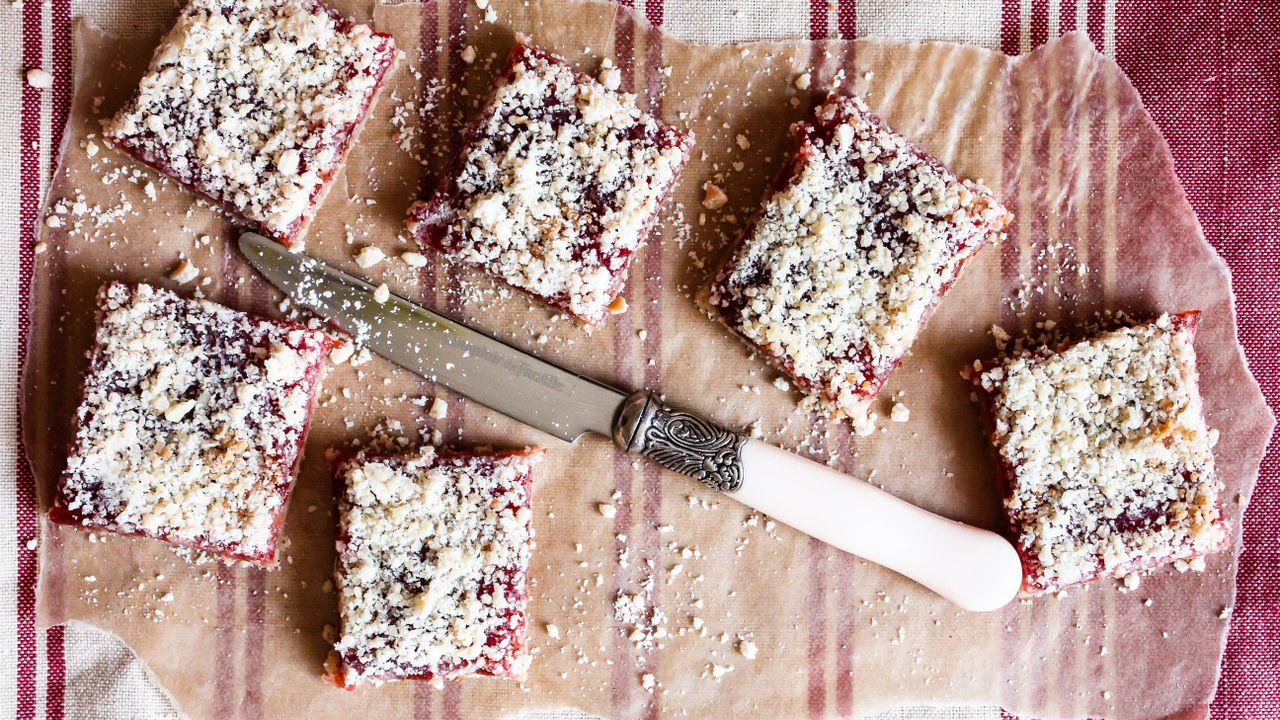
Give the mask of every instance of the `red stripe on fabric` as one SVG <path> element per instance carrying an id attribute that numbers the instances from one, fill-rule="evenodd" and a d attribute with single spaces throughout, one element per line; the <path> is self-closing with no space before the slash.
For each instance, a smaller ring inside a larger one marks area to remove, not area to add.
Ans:
<path id="1" fill-rule="evenodd" d="M 442 710 L 442 717 L 446 720 L 461 720 L 463 716 L 461 689 L 461 681 L 455 680 L 450 682 L 445 683 L 443 691 Z"/>
<path id="2" fill-rule="evenodd" d="M 214 676 L 215 680 L 215 711 L 218 718 L 230 718 L 233 711 L 232 694 L 235 685 L 235 669 L 237 665 L 234 638 L 236 628 L 237 572 L 232 568 L 218 562 L 216 589 Z M 238 304 L 238 290 L 241 267 L 233 242 L 223 242 L 219 259 L 222 282 L 219 286 L 219 300 L 223 305 L 234 306 Z M 233 220 L 227 218 L 222 221 L 220 236 L 225 238 L 234 237 L 236 230 Z"/>
<path id="3" fill-rule="evenodd" d="M 835 710 L 839 717 L 853 717 L 855 632 L 860 615 L 853 609 L 851 601 L 841 603 L 842 609 L 836 618 L 837 626 L 834 639 L 836 654 L 835 681 Z M 847 423 L 842 422 L 831 430 L 839 456 L 837 468 L 843 472 L 852 473 L 856 470 L 855 463 L 851 461 L 855 457 L 856 449 L 854 437 Z M 855 586 L 855 572 L 858 561 L 853 555 L 835 551 L 833 558 L 836 564 L 834 575 L 837 586 L 833 591 L 840 597 L 849 597 Z M 853 67 L 850 62 L 845 67 Z"/>
<path id="4" fill-rule="evenodd" d="M 849 602 L 842 602 L 835 618 L 836 626 L 834 639 L 836 660 L 834 698 L 836 714 L 841 717 L 852 717 L 854 696 L 854 665 L 855 639 L 859 616 Z M 858 474 L 856 439 L 848 422 L 834 423 L 827 434 L 837 455 L 834 466 L 842 472 L 853 475 Z M 858 559 L 844 552 L 831 552 L 836 567 L 833 574 L 838 587 L 833 591 L 838 597 L 854 592 Z M 840 4 L 839 31 L 842 38 L 851 39 L 857 36 L 856 2 L 847 0 Z M 857 46 L 853 41 L 843 44 L 841 65 L 851 77 L 857 72 Z"/>
<path id="5" fill-rule="evenodd" d="M 1059 15 L 1060 17 L 1060 34 L 1076 30 L 1078 21 L 1077 16 L 1078 10 L 1077 3 L 1073 0 L 1065 0 L 1061 6 Z"/>
<path id="6" fill-rule="evenodd" d="M 634 483 L 633 460 L 622 451 L 615 448 L 613 456 L 613 470 L 615 501 L 611 501 L 617 510 L 613 523 L 614 534 L 613 555 L 615 561 L 627 548 L 626 541 L 616 539 L 628 535 L 631 526 Z M 610 652 L 613 660 L 611 677 L 610 700 L 613 717 L 631 716 L 630 697 L 635 680 L 626 635 L 627 629 L 615 621 L 612 628 L 613 636 Z M 616 15 L 613 28 L 615 60 L 621 74 L 620 89 L 627 92 L 634 91 L 635 50 L 634 45 L 636 28 L 633 14 L 624 10 Z M 630 381 L 629 370 L 632 366 L 632 325 L 624 317 L 613 324 L 614 377 Z M 632 583 L 631 572 L 615 563 L 613 599 Z M 642 294 L 636 284 L 628 282 L 625 291 L 631 305 L 639 305 Z M 619 4 L 626 8 L 634 7 L 632 0 L 622 0 Z"/>
<path id="7" fill-rule="evenodd" d="M 51 40 L 53 84 L 51 90 L 51 148 L 61 148 L 70 107 L 72 81 L 71 48 L 71 0 L 54 0 L 51 4 Z M 52 720 L 61 720 L 65 709 L 65 679 L 66 673 L 64 647 L 65 628 L 60 625 L 46 630 L 46 717 Z M 52 563 L 59 579 L 56 590 L 60 603 L 61 593 L 62 557 L 59 551 L 56 563 Z M 65 276 L 65 252 L 59 251 L 57 260 L 59 284 Z M 62 390 L 70 395 L 77 392 L 76 382 L 64 382 Z M 29 341 L 27 334 L 22 332 L 18 341 L 24 348 Z M 29 283 L 24 283 L 23 293 L 29 292 Z M 50 170 L 52 174 L 54 166 L 51 161 Z"/>
<path id="8" fill-rule="evenodd" d="M 808 717 L 812 720 L 820 720 L 825 717 L 825 697 L 826 693 L 825 670 L 825 657 L 827 628 L 825 602 L 827 597 L 825 562 L 830 550 L 829 546 L 811 536 L 808 540 L 808 580 L 809 590 L 806 599 L 806 607 L 809 620 L 807 655 L 808 674 L 806 699 Z"/>
<path id="9" fill-rule="evenodd" d="M 837 9 L 837 32 L 839 37 L 843 39 L 854 39 L 857 35 L 857 4 L 856 0 L 840 0 Z"/>
<path id="10" fill-rule="evenodd" d="M 644 292 L 643 316 L 648 335 L 641 343 L 645 358 L 649 358 L 644 367 L 644 386 L 651 389 L 660 387 L 664 371 L 662 360 L 662 329 L 664 286 L 663 269 L 664 245 L 660 221 L 652 228 L 641 252 L 643 261 L 637 269 L 641 272 Z M 644 79 L 648 113 L 661 117 L 662 112 L 662 79 L 658 71 L 663 64 L 663 35 L 660 29 L 664 14 L 664 0 L 649 0 L 645 7 L 646 18 L 655 26 L 646 33 Z M 658 464 L 650 462 L 644 465 L 643 544 L 649 559 L 661 558 L 661 543 L 658 528 L 661 524 L 661 511 L 663 504 L 662 471 Z M 649 692 L 643 717 L 654 720 L 662 716 L 659 692 Z M 660 604 L 662 583 L 659 575 L 664 572 L 663 565 L 655 559 L 653 588 L 650 602 L 654 608 Z M 658 677 L 660 654 L 651 652 L 646 655 L 645 669 Z M 633 268 L 632 279 L 637 274 Z"/>
<path id="11" fill-rule="evenodd" d="M 1008 227 L 1005 240 L 999 245 L 1002 297 L 1009 297 L 1018 284 L 1021 255 L 1019 225 L 1020 170 L 1022 122 L 1021 87 L 1021 71 L 1012 70 L 1001 88 L 1001 99 L 1005 120 L 1003 124 L 1001 193 L 1003 201 L 1015 214 L 1014 220 Z M 1021 44 L 1021 29 L 1020 6 L 1017 0 L 1004 0 L 1001 17 L 1001 50 L 1007 54 L 1017 54 Z M 1002 318 L 1007 330 L 1014 331 L 1020 321 L 1009 303 L 1002 303 Z M 1006 656 L 1012 657 L 1018 650 L 1018 643 L 1012 632 L 1002 633 L 1000 642 Z M 1013 609 L 1002 610 L 1003 624 L 1015 623 L 1013 627 L 1020 627 L 1021 620 Z M 1015 716 L 1001 708 L 1001 720 L 1015 720 Z M 1005 696 L 1013 701 L 1013 690 Z M 1009 685 L 1016 690 L 1017 685 Z"/>
<path id="12" fill-rule="evenodd" d="M 61 147 L 70 105 L 72 75 L 71 62 L 71 0 L 53 0 L 51 4 L 51 35 L 52 69 L 54 80 L 51 90 L 51 147 L 56 149 Z M 51 161 L 57 160 L 51 157 Z"/>
<path id="13" fill-rule="evenodd" d="M 648 0 L 645 4 L 644 11 L 645 17 L 648 22 L 655 27 L 659 27 L 663 24 L 665 13 L 665 4 L 664 0 Z M 659 57 L 661 56 L 659 51 Z"/>
<path id="14" fill-rule="evenodd" d="M 810 14 L 809 21 L 810 31 L 809 38 L 815 40 L 829 38 L 829 11 L 828 0 L 810 0 Z"/>
<path id="15" fill-rule="evenodd" d="M 36 535 L 37 504 L 34 476 L 26 460 L 27 452 L 21 433 L 21 407 L 18 408 L 19 418 L 17 436 L 16 483 L 17 585 L 16 589 L 17 639 L 15 678 L 16 702 L 16 717 L 21 720 L 34 717 L 36 709 L 36 687 L 37 657 L 35 592 L 37 568 L 36 552 L 26 549 L 26 541 Z M 22 88 L 19 165 L 19 256 L 18 362 L 20 379 L 27 359 L 27 339 L 30 329 L 30 292 L 34 261 L 33 250 L 40 204 L 40 134 L 41 96 L 39 90 L 24 84 Z M 42 4 L 28 1 L 23 7 L 23 63 L 25 68 L 42 67 Z"/>
<path id="16" fill-rule="evenodd" d="M 809 563 L 808 592 L 806 599 L 806 609 L 809 619 L 807 652 L 806 656 L 807 674 L 806 704 L 809 718 L 820 718 L 824 716 L 826 688 L 825 657 L 826 614 L 824 582 L 820 569 L 830 549 L 827 545 L 813 538 L 808 538 Z M 810 92 L 812 105 L 819 103 L 829 89 L 820 74 L 828 59 L 829 49 L 826 41 L 829 36 L 827 0 L 810 0 L 810 38 L 814 40 L 809 61 L 809 70 L 816 82 L 812 83 Z M 825 434 L 825 424 L 822 420 L 810 421 L 809 435 L 819 439 L 815 446 L 821 447 L 821 439 Z M 814 459 L 822 461 L 824 454 L 820 451 Z"/>
<path id="17" fill-rule="evenodd" d="M 1275 100 L 1280 84 L 1280 50 L 1275 41 L 1275 29 L 1280 26 L 1280 5 L 1273 3 L 1232 4 L 1229 15 L 1216 5 L 1138 3 L 1117 8 L 1116 59 L 1132 79 L 1170 146 L 1178 173 L 1209 240 L 1224 257 L 1232 271 L 1240 334 L 1251 368 L 1273 410 L 1280 406 L 1280 338 L 1274 328 L 1280 313 L 1280 298 L 1275 291 L 1276 270 L 1280 257 L 1274 240 L 1280 232 L 1280 111 Z M 1263 460 L 1257 487 L 1245 516 L 1234 611 L 1217 694 L 1210 710 L 1213 718 L 1274 717 L 1280 700 L 1280 572 L 1274 559 L 1280 555 L 1280 539 L 1274 530 L 1280 522 L 1280 455 L 1274 438 Z"/>
<path id="18" fill-rule="evenodd" d="M 250 568 L 246 570 L 247 578 L 246 603 L 246 622 L 241 636 L 243 643 L 242 653 L 243 663 L 241 717 L 247 720 L 260 720 L 263 716 L 263 690 L 265 631 L 266 597 L 266 571 L 258 568 Z M 267 283 L 260 275 L 252 273 L 245 276 L 239 287 L 248 285 L 250 311 L 257 316 L 265 315 L 269 304 Z M 236 269 L 244 269 L 241 264 Z"/>
<path id="19" fill-rule="evenodd" d="M 232 696 L 234 684 L 234 650 L 233 633 L 235 629 L 236 581 L 236 571 L 220 562 L 217 567 L 217 584 L 215 618 L 216 629 L 215 642 L 214 682 L 215 688 L 215 716 L 219 718 L 230 718 L 233 711 Z"/>
<path id="20" fill-rule="evenodd" d="M 1048 0 L 1031 0 L 1030 33 L 1030 47 L 1034 49 L 1048 40 L 1049 12 Z"/>
<path id="21" fill-rule="evenodd" d="M 1020 53 L 1021 43 L 1021 0 L 1001 0 L 1001 39 L 1000 48 L 1005 54 L 1012 55 Z"/>
<path id="22" fill-rule="evenodd" d="M 47 684 L 45 710 L 46 720 L 63 720 L 65 712 L 65 625 L 57 625 L 47 629 L 46 639 Z"/>
<path id="23" fill-rule="evenodd" d="M 1105 0 L 1088 0 L 1087 21 L 1085 29 L 1092 43 L 1098 48 L 1103 48 L 1105 40 Z"/>
<path id="24" fill-rule="evenodd" d="M 263 717 L 263 693 L 262 680 L 264 672 L 265 619 L 266 611 L 266 571 L 257 568 L 247 570 L 248 577 L 246 601 L 246 624 L 244 633 L 243 700 L 241 707 L 241 717 L 247 720 L 258 720 Z"/>
<path id="25" fill-rule="evenodd" d="M 433 706 L 435 695 L 435 691 L 428 682 L 413 682 L 413 704 L 412 717 L 416 720 L 433 720 Z"/>
<path id="26" fill-rule="evenodd" d="M 1280 232 L 1280 111 L 1275 100 L 1280 86 L 1280 47 L 1276 46 L 1275 31 L 1280 25 L 1280 5 L 1272 3 L 1233 4 L 1228 16 L 1217 6 L 1139 4 L 1118 8 L 1116 59 L 1130 76 L 1171 147 L 1177 172 L 1210 242 L 1219 250 L 1232 270 L 1241 339 L 1252 370 L 1273 410 L 1280 406 L 1280 341 L 1274 327 L 1280 312 L 1280 298 L 1275 291 L 1276 268 L 1280 258 L 1275 241 Z M 1257 487 L 1245 516 L 1234 611 L 1218 691 L 1210 711 L 1213 718 L 1274 717 L 1280 700 L 1280 572 L 1274 559 L 1280 555 L 1280 455 L 1274 438 L 1263 461 Z"/>

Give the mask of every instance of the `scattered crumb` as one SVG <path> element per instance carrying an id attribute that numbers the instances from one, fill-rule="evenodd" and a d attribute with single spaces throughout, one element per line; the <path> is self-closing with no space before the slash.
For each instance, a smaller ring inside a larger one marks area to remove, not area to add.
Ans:
<path id="1" fill-rule="evenodd" d="M 198 278 L 200 273 L 198 268 L 186 259 L 182 259 L 174 269 L 169 274 L 169 278 L 181 284 L 186 284 Z"/>
<path id="2" fill-rule="evenodd" d="M 384 259 L 385 254 L 380 248 L 373 246 L 365 246 L 355 255 L 355 261 L 359 267 L 366 269 L 376 265 Z"/>
<path id="3" fill-rule="evenodd" d="M 400 254 L 399 258 L 403 262 L 411 267 L 418 268 L 423 267 L 427 264 L 427 260 L 426 256 L 420 253 L 412 251 L 407 251 Z"/>
<path id="4" fill-rule="evenodd" d="M 757 657 L 758 651 L 757 645 L 753 642 L 749 640 L 741 640 L 738 644 L 738 651 L 743 657 L 749 660 L 753 660 Z"/>
<path id="5" fill-rule="evenodd" d="M 351 358 L 355 351 L 354 345 L 349 342 L 346 342 L 333 348 L 329 355 L 329 359 L 333 364 L 338 365 L 345 363 Z"/>
<path id="6" fill-rule="evenodd" d="M 448 403 L 439 397 L 433 399 L 429 412 L 431 417 L 438 420 L 446 418 L 448 413 Z"/>
<path id="7" fill-rule="evenodd" d="M 617 90 L 621 84 L 621 73 L 619 69 L 615 67 L 606 67 L 600 72 L 599 80 L 608 90 Z"/>
<path id="8" fill-rule="evenodd" d="M 49 72 L 40 68 L 32 68 L 27 70 L 26 75 L 26 83 L 33 88 L 46 89 L 51 87 L 53 80 L 53 75 Z"/>
<path id="9" fill-rule="evenodd" d="M 390 289 L 386 283 L 381 283 L 374 289 L 373 298 L 377 303 L 382 304 L 386 302 L 390 299 Z"/>
<path id="10" fill-rule="evenodd" d="M 704 186 L 705 193 L 701 204 L 707 209 L 714 210 L 721 208 L 728 202 L 728 196 L 720 187 L 713 183 L 707 182 Z"/>
<path id="11" fill-rule="evenodd" d="M 811 83 L 811 74 L 808 72 L 804 72 L 796 77 L 794 83 L 795 88 L 802 90 L 809 90 Z"/>
<path id="12" fill-rule="evenodd" d="M 894 403 L 890 412 L 890 421 L 897 423 L 904 423 L 908 421 L 910 416 L 909 408 L 904 403 Z"/>
<path id="13" fill-rule="evenodd" d="M 546 632 L 548 636 L 553 639 L 560 639 L 560 630 L 557 625 L 551 623 L 547 623 L 545 627 Z"/>
<path id="14" fill-rule="evenodd" d="M 628 304 L 626 298 L 620 295 L 612 301 L 608 307 L 609 313 L 612 315 L 624 314 L 628 308 Z"/>
<path id="15" fill-rule="evenodd" d="M 600 514 L 606 518 L 615 518 L 617 511 L 614 505 L 607 503 L 599 503 L 596 508 Z"/>
<path id="16" fill-rule="evenodd" d="M 475 60 L 477 55 L 477 51 L 475 47 L 471 45 L 467 45 L 459 56 L 465 64 L 472 64 Z"/>

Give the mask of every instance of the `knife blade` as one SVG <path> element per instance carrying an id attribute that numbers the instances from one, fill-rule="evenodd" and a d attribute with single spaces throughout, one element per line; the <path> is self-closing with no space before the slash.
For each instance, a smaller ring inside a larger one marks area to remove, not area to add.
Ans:
<path id="1" fill-rule="evenodd" d="M 968 610 L 982 611 L 998 609 L 1014 597 L 1021 586 L 1022 566 L 1012 545 L 998 534 L 934 515 L 873 486 L 796 455 L 720 427 L 698 415 L 666 406 L 651 391 L 626 392 L 557 366 L 393 293 L 379 303 L 373 284 L 254 233 L 244 233 L 238 242 L 242 253 L 259 272 L 292 299 L 353 336 L 354 341 L 393 362 L 488 407 L 571 443 L 589 431 L 605 435 L 626 451 L 643 455 L 674 471 L 688 475 L 788 525 L 846 551 L 900 572 Z"/>
<path id="2" fill-rule="evenodd" d="M 506 343 L 393 294 L 382 304 L 373 300 L 374 285 L 301 253 L 291 253 L 275 242 L 255 233 L 244 233 L 240 240 L 240 250 L 256 269 L 295 302 L 311 310 L 353 336 L 356 343 L 405 368 L 502 413 L 570 443 L 589 431 L 611 436 L 615 414 L 627 398 L 626 393 L 541 360 Z"/>

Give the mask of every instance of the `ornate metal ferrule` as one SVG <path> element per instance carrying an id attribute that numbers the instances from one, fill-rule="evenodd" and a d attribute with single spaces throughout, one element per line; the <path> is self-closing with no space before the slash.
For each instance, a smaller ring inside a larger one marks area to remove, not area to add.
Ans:
<path id="1" fill-rule="evenodd" d="M 623 406 L 615 423 L 614 438 L 616 444 L 628 451 L 649 457 L 667 468 L 690 476 L 719 490 L 732 493 L 742 487 L 743 471 L 741 452 L 747 437 L 724 429 L 696 415 L 666 407 L 650 392 L 640 391 L 631 395 Z"/>

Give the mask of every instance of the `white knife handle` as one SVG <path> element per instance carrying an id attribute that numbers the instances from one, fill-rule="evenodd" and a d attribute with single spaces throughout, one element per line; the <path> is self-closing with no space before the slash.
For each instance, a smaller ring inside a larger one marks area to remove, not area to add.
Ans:
<path id="1" fill-rule="evenodd" d="M 693 414 L 667 408 L 646 392 L 634 393 L 620 415 L 615 432 L 617 444 L 726 492 L 731 497 L 830 545 L 904 574 L 968 611 L 989 611 L 1002 607 L 1016 596 L 1022 581 L 1022 565 L 1012 545 L 1000 535 L 935 515 L 873 486 L 796 455 L 721 428 Z"/>

